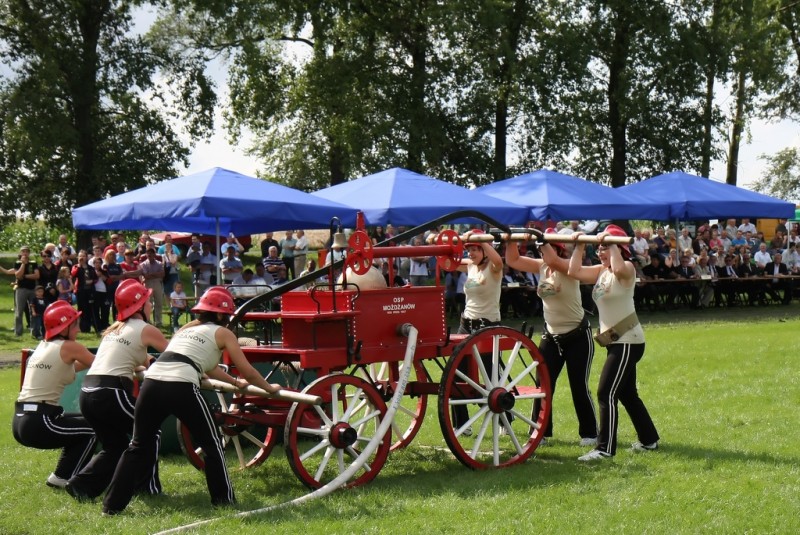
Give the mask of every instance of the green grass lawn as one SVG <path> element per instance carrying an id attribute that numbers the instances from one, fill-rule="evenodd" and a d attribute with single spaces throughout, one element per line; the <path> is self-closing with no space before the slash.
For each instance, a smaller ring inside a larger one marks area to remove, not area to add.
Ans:
<path id="1" fill-rule="evenodd" d="M 800 394 L 794 337 L 800 324 L 796 305 L 726 311 L 679 311 L 644 316 L 648 348 L 639 368 L 639 389 L 663 438 L 659 452 L 635 454 L 626 447 L 637 438 L 623 410 L 619 428 L 620 449 L 614 460 L 585 466 L 575 460 L 586 450 L 577 445 L 577 427 L 565 376 L 560 379 L 555 405 L 555 439 L 521 466 L 496 471 L 474 472 L 463 467 L 445 447 L 432 400 L 422 430 L 408 449 L 392 453 L 377 479 L 365 487 L 341 491 L 301 506 L 241 519 L 220 519 L 195 531 L 201 533 L 228 533 L 239 530 L 256 533 L 647 533 L 796 533 L 800 528 L 800 435 L 796 417 Z M 294 476 L 280 447 L 259 468 L 231 473 L 239 502 L 235 510 L 211 510 L 203 476 L 178 454 L 161 460 L 161 475 L 167 497 L 136 498 L 121 517 L 102 518 L 99 504 L 78 504 L 64 493 L 47 488 L 43 483 L 55 464 L 56 452 L 22 448 L 12 438 L 9 426 L 0 436 L 0 533 L 152 533 L 197 521 L 282 503 L 308 492 Z M 10 422 L 19 383 L 19 367 L 0 369 L 0 420 Z M 596 358 L 591 384 L 595 387 L 605 356 L 601 349 Z"/>

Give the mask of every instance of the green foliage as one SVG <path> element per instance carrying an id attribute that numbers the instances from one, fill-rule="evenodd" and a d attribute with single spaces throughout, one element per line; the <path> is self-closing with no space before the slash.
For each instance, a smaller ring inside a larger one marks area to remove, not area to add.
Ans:
<path id="1" fill-rule="evenodd" d="M 796 147 L 788 147 L 774 155 L 762 155 L 761 159 L 767 162 L 768 166 L 762 177 L 753 183 L 752 187 L 756 191 L 794 202 L 800 199 L 800 149 Z"/>
<path id="2" fill-rule="evenodd" d="M 204 64 L 158 53 L 143 37 L 132 33 L 131 3 L 123 1 L 9 0 L 0 6 L 0 37 L 4 59 L 11 73 L 0 87 L 0 177 L 0 213 L 13 214 L 18 210 L 63 226 L 69 224 L 71 208 L 175 175 L 175 163 L 185 163 L 189 152 L 170 121 L 184 119 L 189 136 L 208 135 L 215 96 L 203 74 Z"/>
<path id="3" fill-rule="evenodd" d="M 18 220 L 3 226 L 0 230 L 0 251 L 6 251 L 17 252 L 22 245 L 29 245 L 34 253 L 38 248 L 43 248 L 46 243 L 58 243 L 58 238 L 60 234 L 67 234 L 69 237 L 73 230 L 66 230 L 47 225 L 43 221 L 31 220 Z"/>

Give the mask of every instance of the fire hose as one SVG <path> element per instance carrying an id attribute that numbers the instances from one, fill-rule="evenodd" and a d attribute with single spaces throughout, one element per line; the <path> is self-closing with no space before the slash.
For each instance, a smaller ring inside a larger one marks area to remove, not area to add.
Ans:
<path id="1" fill-rule="evenodd" d="M 156 533 L 155 535 L 163 535 L 182 532 L 204 526 L 225 518 L 243 518 L 266 513 L 285 507 L 299 505 L 327 495 L 344 485 L 356 472 L 360 470 L 383 439 L 393 422 L 394 418 L 406 389 L 410 373 L 413 368 L 412 363 L 416 349 L 418 330 L 411 324 L 407 323 L 398 326 L 398 333 L 409 338 L 403 363 L 403 368 L 400 374 L 395 392 L 389 403 L 385 416 L 381 422 L 375 435 L 358 457 L 337 477 L 322 487 L 308 494 L 289 501 L 253 510 L 240 512 L 234 515 L 203 520 Z"/>

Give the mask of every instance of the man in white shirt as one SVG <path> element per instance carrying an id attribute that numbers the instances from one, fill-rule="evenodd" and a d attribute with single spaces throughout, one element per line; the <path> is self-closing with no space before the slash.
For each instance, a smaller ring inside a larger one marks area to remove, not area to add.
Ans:
<path id="1" fill-rule="evenodd" d="M 796 244 L 794 242 L 790 242 L 787 249 L 784 251 L 783 256 L 784 263 L 785 263 L 789 272 L 794 275 L 800 273 L 800 254 L 797 250 Z"/>
<path id="2" fill-rule="evenodd" d="M 756 264 L 757 269 L 759 273 L 763 271 L 768 263 L 772 262 L 772 258 L 767 249 L 767 244 L 763 242 L 759 246 L 759 250 L 755 254 L 753 258 Z"/>
<path id="3" fill-rule="evenodd" d="M 649 242 L 643 237 L 641 229 L 634 229 L 634 239 L 632 245 L 633 250 L 641 265 L 646 265 L 649 261 L 648 253 L 649 249 Z"/>
<path id="4" fill-rule="evenodd" d="M 308 249 L 308 239 L 306 238 L 303 230 L 296 230 L 296 242 L 294 248 L 294 272 L 299 275 L 301 273 L 306 269 L 306 264 Z"/>
<path id="5" fill-rule="evenodd" d="M 749 218 L 742 218 L 742 224 L 737 228 L 745 234 L 749 231 L 754 237 L 757 232 L 756 226 L 750 222 Z"/>
<path id="6" fill-rule="evenodd" d="M 269 288 L 266 282 L 263 278 L 256 276 L 251 268 L 247 268 L 233 280 L 230 290 L 237 301 L 246 301 L 256 296 L 267 292 Z"/>

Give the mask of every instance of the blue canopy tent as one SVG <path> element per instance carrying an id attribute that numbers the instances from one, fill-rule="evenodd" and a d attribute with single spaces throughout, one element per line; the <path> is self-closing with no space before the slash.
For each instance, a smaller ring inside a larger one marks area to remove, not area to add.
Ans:
<path id="1" fill-rule="evenodd" d="M 328 228 L 331 218 L 337 217 L 345 224 L 354 225 L 356 210 L 282 185 L 246 176 L 236 172 L 220 168 L 212 169 L 168 180 L 121 194 L 77 208 L 73 209 L 73 225 L 80 229 L 107 229 L 124 230 L 157 229 L 214 234 L 224 233 L 245 234 L 295 228 Z"/>
<path id="2" fill-rule="evenodd" d="M 453 212 L 467 209 L 476 210 L 504 224 L 522 224 L 528 220 L 528 211 L 525 207 L 452 184 L 401 168 L 393 168 L 314 192 L 314 196 L 348 205 L 363 212 L 367 223 L 371 225 L 391 225 L 415 226 L 441 217 Z"/>
<path id="3" fill-rule="evenodd" d="M 650 206 L 642 206 L 637 195 L 626 195 L 613 188 L 579 178 L 546 169 L 542 169 L 533 172 L 510 178 L 477 188 L 478 192 L 526 206 L 530 209 L 529 219 L 539 221 L 577 219 L 659 219 L 667 216 L 666 207 Z"/>
<path id="4" fill-rule="evenodd" d="M 216 250 L 219 251 L 219 238 L 221 233 L 248 234 L 275 230 L 301 228 L 328 228 L 333 217 L 338 217 L 343 224 L 354 225 L 357 211 L 347 206 L 323 199 L 288 187 L 220 168 L 212 169 L 164 181 L 73 209 L 73 225 L 79 229 L 107 229 L 124 230 L 157 229 L 202 233 L 217 236 Z M 218 266 L 217 278 L 221 281 Z"/>
<path id="5" fill-rule="evenodd" d="M 749 217 L 792 218 L 795 214 L 795 204 L 741 188 L 683 172 L 672 172 L 653 177 L 618 189 L 621 193 L 635 195 L 648 206 L 658 210 L 665 205 L 668 209 L 666 216 L 648 217 L 648 219 L 671 220 L 680 220 Z"/>

